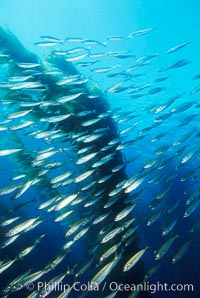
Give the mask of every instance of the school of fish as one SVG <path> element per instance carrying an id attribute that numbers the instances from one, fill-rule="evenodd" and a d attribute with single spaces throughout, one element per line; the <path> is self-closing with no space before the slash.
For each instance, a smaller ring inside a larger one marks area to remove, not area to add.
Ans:
<path id="1" fill-rule="evenodd" d="M 191 82 L 195 82 L 193 89 L 185 91 L 170 89 L 170 82 L 177 72 L 185 72 L 192 62 L 184 56 L 184 50 L 191 45 L 192 41 L 185 41 L 168 49 L 163 54 L 156 53 L 138 56 L 134 51 L 127 50 L 111 51 L 115 43 L 127 44 L 154 32 L 155 28 L 148 28 L 129 33 L 125 36 L 111 36 L 102 41 L 72 37 L 59 38 L 44 35 L 35 44 L 44 54 L 44 58 L 40 59 L 35 56 L 25 55 L 17 56 L 12 46 L 23 49 L 12 34 L 1 29 L 0 36 L 5 35 L 10 42 L 2 43 L 0 37 L 0 97 L 1 101 L 0 114 L 0 158 L 2 182 L 0 188 L 0 200 L 2 208 L 0 212 L 0 281 L 8 274 L 7 284 L 0 285 L 1 297 L 15 297 L 16 292 L 22 297 L 45 297 L 52 294 L 59 298 L 72 296 L 73 286 L 65 292 L 54 292 L 56 286 L 69 279 L 72 285 L 86 276 L 92 284 L 100 286 L 117 271 L 119 278 L 124 281 L 128 273 L 140 270 L 139 266 L 147 253 L 152 259 L 152 268 L 136 281 L 143 282 L 149 279 L 154 272 L 160 269 L 162 260 L 168 258 L 171 266 L 183 260 L 188 251 L 192 251 L 193 238 L 200 227 L 200 221 L 192 218 L 199 210 L 199 181 L 200 153 L 198 144 L 199 136 L 199 111 L 200 105 L 197 97 L 200 90 L 200 74 L 191 73 Z M 161 244 L 155 247 L 154 242 L 139 243 L 140 233 L 154 233 L 154 226 L 160 225 L 155 239 Z M 45 246 L 45 241 L 49 243 L 47 249 L 52 256 L 51 260 L 41 266 L 40 248 Z M 28 292 L 26 286 L 41 280 L 46 281 L 52 287 L 45 287 Z M 172 62 L 165 65 L 153 64 L 161 55 L 166 55 Z M 181 234 L 181 223 L 188 221 L 187 241 Z M 56 228 L 58 230 L 60 247 L 51 252 L 50 242 L 57 242 Z M 100 297 L 119 297 L 117 292 L 108 292 Z M 109 85 L 102 91 L 98 87 L 102 79 Z M 149 74 L 152 64 L 158 66 L 154 76 Z M 177 182 L 180 187 L 178 196 L 173 196 Z M 176 52 L 180 53 L 180 59 L 172 59 Z M 77 252 L 79 245 L 82 249 L 79 256 L 74 256 Z M 87 296 L 87 292 L 79 293 L 81 297 Z M 48 228 L 49 221 L 54 230 Z M 148 196 L 149 200 L 143 200 Z"/>

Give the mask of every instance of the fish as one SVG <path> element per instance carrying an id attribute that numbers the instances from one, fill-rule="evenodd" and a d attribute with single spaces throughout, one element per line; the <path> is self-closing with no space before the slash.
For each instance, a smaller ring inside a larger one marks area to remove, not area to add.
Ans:
<path id="1" fill-rule="evenodd" d="M 15 217 L 12 218 L 8 219 L 7 219 L 0 223 L 0 226 L 3 227 L 11 224 L 20 218 L 19 216 Z"/>
<path id="2" fill-rule="evenodd" d="M 142 36 L 148 34 L 154 30 L 154 28 L 146 28 L 148 29 L 144 29 L 138 30 L 134 32 L 129 34 L 128 37 L 131 38 Z"/>
<path id="3" fill-rule="evenodd" d="M 83 44 L 90 45 L 97 45 L 104 46 L 105 48 L 106 44 L 107 43 L 102 43 L 96 40 L 90 39 L 84 39 L 81 41 Z"/>
<path id="4" fill-rule="evenodd" d="M 88 56 L 87 52 L 86 54 L 84 54 L 76 56 L 66 58 L 64 59 L 68 62 L 77 61 L 82 59 Z"/>
<path id="5" fill-rule="evenodd" d="M 192 234 L 196 229 L 197 231 L 200 227 L 200 221 L 198 221 L 194 223 L 190 231 Z"/>
<path id="6" fill-rule="evenodd" d="M 45 35 L 41 35 L 40 38 L 46 41 L 51 42 L 55 42 L 59 43 L 64 41 L 65 40 L 56 37 Z"/>
<path id="7" fill-rule="evenodd" d="M 19 175 L 15 177 L 13 177 L 10 179 L 13 181 L 18 180 L 26 177 L 26 175 L 22 174 L 23 175 Z"/>
<path id="8" fill-rule="evenodd" d="M 133 54 L 122 51 L 118 51 L 120 52 L 110 52 L 109 51 L 108 56 L 115 57 L 120 59 L 135 58 L 135 55 Z"/>
<path id="9" fill-rule="evenodd" d="M 134 266 L 135 266 L 137 262 L 141 259 L 143 255 L 146 251 L 149 248 L 147 247 L 139 251 L 130 258 L 125 264 L 123 268 L 124 273 L 125 272 L 129 270 Z"/>
<path id="10" fill-rule="evenodd" d="M 53 220 L 56 222 L 58 222 L 63 220 L 67 217 L 72 213 L 73 213 L 73 210 L 69 210 L 71 211 L 68 211 L 60 215 Z"/>
<path id="11" fill-rule="evenodd" d="M 60 182 L 71 176 L 72 172 L 70 171 L 68 171 L 65 173 L 55 177 L 50 180 L 50 183 L 53 184 Z"/>
<path id="12" fill-rule="evenodd" d="M 11 126 L 10 129 L 10 130 L 17 131 L 15 130 L 20 130 L 27 127 L 31 126 L 35 123 L 32 121 L 26 121 L 18 125 Z"/>
<path id="13" fill-rule="evenodd" d="M 187 162 L 192 158 L 194 154 L 198 152 L 198 148 L 196 147 L 192 148 L 183 158 L 182 157 L 181 164 L 183 164 Z"/>
<path id="14" fill-rule="evenodd" d="M 0 150 L 0 156 L 6 156 L 17 153 L 18 152 L 24 150 L 21 148 L 17 149 L 10 149 Z"/>
<path id="15" fill-rule="evenodd" d="M 85 143 L 90 143 L 95 141 L 101 138 L 106 134 L 104 133 L 96 133 L 98 134 L 93 134 L 86 137 L 83 141 Z"/>
<path id="16" fill-rule="evenodd" d="M 145 179 L 145 177 L 140 177 L 142 178 L 137 179 L 127 187 L 126 188 L 124 192 L 126 193 L 130 193 L 131 192 L 141 185 Z"/>
<path id="17" fill-rule="evenodd" d="M 79 43 L 80 41 L 81 43 L 83 39 L 79 37 L 69 37 L 65 38 L 65 41 Z"/>
<path id="18" fill-rule="evenodd" d="M 80 76 L 78 75 L 73 75 L 71 76 L 65 76 L 61 78 L 61 79 L 56 82 L 56 85 L 61 86 L 65 85 L 69 85 L 72 84 L 80 79 Z"/>
<path id="19" fill-rule="evenodd" d="M 34 218 L 33 218 L 25 221 L 19 224 L 8 231 L 5 235 L 7 237 L 11 237 L 23 232 L 28 228 L 38 219 L 40 218 L 38 217 Z"/>
<path id="20" fill-rule="evenodd" d="M 17 260 L 13 259 L 15 260 L 11 260 L 3 262 L 0 266 L 0 274 L 1 274 L 11 266 L 12 266 L 12 264 Z"/>
<path id="21" fill-rule="evenodd" d="M 174 47 L 173 47 L 168 50 L 167 50 L 166 54 L 171 54 L 181 49 L 191 43 L 191 41 L 187 41 L 189 42 L 185 42 Z"/>
<path id="22" fill-rule="evenodd" d="M 29 275 L 31 271 L 32 270 L 29 270 L 23 273 L 19 276 L 10 282 L 9 285 L 6 286 L 2 292 L 3 295 L 5 295 L 9 293 L 14 285 L 22 279 Z"/>
<path id="23" fill-rule="evenodd" d="M 182 67 L 187 65 L 191 63 L 192 63 L 192 62 L 186 59 L 182 59 L 178 60 L 172 64 L 166 67 L 160 69 L 159 72 L 163 72 L 176 68 Z"/>
<path id="24" fill-rule="evenodd" d="M 199 92 L 200 90 L 200 85 L 196 86 L 193 90 L 192 88 L 191 95 L 193 95 Z"/>
<path id="25" fill-rule="evenodd" d="M 114 65 L 114 66 L 103 68 L 96 68 L 91 70 L 92 72 L 99 73 L 106 73 L 111 71 L 121 66 L 122 65 Z"/>
<path id="26" fill-rule="evenodd" d="M 188 217 L 195 211 L 199 204 L 200 202 L 198 197 L 197 199 L 192 202 L 187 208 L 185 211 L 183 216 L 186 218 L 187 217 Z"/>
<path id="27" fill-rule="evenodd" d="M 15 195 L 14 193 L 13 199 L 16 199 L 20 197 L 33 185 L 39 181 L 35 179 L 28 181 L 23 184 L 22 185 L 16 193 Z"/>
<path id="28" fill-rule="evenodd" d="M 27 115 L 31 112 L 33 111 L 30 109 L 29 110 L 19 111 L 21 112 L 11 113 L 12 114 L 8 115 L 8 119 L 13 119 L 26 116 Z"/>
<path id="29" fill-rule="evenodd" d="M 155 260 L 158 260 L 162 258 L 168 251 L 175 240 L 176 239 L 179 237 L 176 235 L 170 238 L 162 244 L 160 248 L 156 251 L 155 252 Z"/>
<path id="30" fill-rule="evenodd" d="M 126 207 L 124 210 L 120 211 L 120 213 L 118 213 L 114 220 L 116 221 L 120 221 L 126 217 L 127 215 L 131 213 L 134 208 L 135 208 L 136 204 L 135 205 Z"/>
<path id="31" fill-rule="evenodd" d="M 153 223 L 159 219 L 163 212 L 162 208 L 161 210 L 159 210 L 150 217 L 147 222 L 147 226 L 149 226 L 153 224 Z"/>
<path id="32" fill-rule="evenodd" d="M 16 90 L 25 89 L 44 88 L 44 85 L 38 82 L 33 82 L 35 81 L 30 82 L 30 81 L 28 82 L 24 82 L 15 84 L 9 88 L 11 89 L 9 90 Z"/>
<path id="33" fill-rule="evenodd" d="M 117 250 L 121 244 L 122 243 L 118 243 L 114 245 L 101 255 L 100 259 L 99 260 L 101 264 L 104 260 L 105 260 L 111 255 L 117 251 Z"/>
<path id="34" fill-rule="evenodd" d="M 91 281 L 91 284 L 96 285 L 98 285 L 98 287 L 109 274 L 111 271 L 116 265 L 119 260 L 119 257 L 116 256 L 113 260 L 108 263 L 93 277 Z"/>
<path id="35" fill-rule="evenodd" d="M 64 96 L 58 99 L 58 102 L 62 104 L 76 99 L 80 97 L 80 96 L 84 94 L 81 92 L 79 92 L 79 93 L 66 96 Z"/>
<path id="36" fill-rule="evenodd" d="M 154 54 L 153 54 L 141 57 L 136 60 L 137 63 L 141 63 L 150 61 L 150 60 L 159 56 L 159 55 L 160 54 L 156 53 Z"/>
<path id="37" fill-rule="evenodd" d="M 17 240 L 20 235 L 19 234 L 14 236 L 13 236 L 9 238 L 8 238 L 2 242 L 0 244 L 0 248 L 5 248 L 11 244 L 16 240 Z"/>
<path id="38" fill-rule="evenodd" d="M 22 259 L 32 251 L 36 246 L 37 245 L 41 242 L 41 239 L 46 235 L 44 234 L 40 236 L 34 240 L 33 244 L 32 244 L 28 247 L 23 250 L 18 254 L 17 258 L 21 260 Z"/>
<path id="39" fill-rule="evenodd" d="M 169 79 L 169 77 L 161 77 L 156 79 L 155 78 L 154 82 L 159 83 L 165 81 Z"/>
<path id="40" fill-rule="evenodd" d="M 181 246 L 176 253 L 172 259 L 172 263 L 176 263 L 177 262 L 184 256 L 188 249 L 191 243 L 191 240 L 188 241 Z"/>
<path id="41" fill-rule="evenodd" d="M 148 65 L 150 63 L 148 62 L 144 62 L 140 63 L 136 63 L 136 64 L 129 67 L 125 70 L 127 74 L 128 73 L 129 73 L 133 71 L 137 71 L 136 70 Z"/>
<path id="42" fill-rule="evenodd" d="M 133 93 L 137 93 L 145 89 L 150 87 L 150 84 L 146 84 L 144 85 L 132 88 L 131 87 L 128 91 L 128 93 L 132 95 Z"/>
<path id="43" fill-rule="evenodd" d="M 87 224 L 88 220 L 87 218 L 81 218 L 81 219 L 75 222 L 66 233 L 65 236 L 66 237 L 71 235 L 77 231 L 81 226 L 85 226 Z"/>
<path id="44" fill-rule="evenodd" d="M 196 80 L 200 79 L 200 74 L 196 74 L 198 75 L 193 76 L 193 78 L 191 79 Z"/>
<path id="45" fill-rule="evenodd" d="M 41 270 L 30 274 L 27 276 L 26 276 L 18 281 L 12 286 L 11 285 L 11 290 L 12 292 L 16 292 L 22 289 L 32 282 L 36 281 L 38 279 L 44 274 L 43 270 Z"/>
<path id="46" fill-rule="evenodd" d="M 88 67 L 93 65 L 99 62 L 99 60 L 95 60 L 97 61 L 91 61 L 77 62 L 76 65 L 80 67 Z"/>
<path id="47" fill-rule="evenodd" d="M 84 121 L 81 125 L 81 126 L 86 127 L 87 127 L 94 124 L 98 123 L 101 119 L 97 118 L 98 119 L 87 120 L 89 121 Z"/>
<path id="48" fill-rule="evenodd" d="M 122 92 L 130 88 L 127 86 L 121 86 L 126 82 L 122 81 L 114 85 L 106 90 L 106 93 L 117 93 Z"/>
<path id="49" fill-rule="evenodd" d="M 18 183 L 20 184 L 10 185 L 8 186 L 0 189 L 0 194 L 1 196 L 4 195 L 8 194 L 14 191 L 22 186 L 22 183 Z"/>
<path id="50" fill-rule="evenodd" d="M 128 39 L 128 37 L 122 36 L 110 36 L 105 38 L 111 41 L 122 41 Z"/>
<path id="51" fill-rule="evenodd" d="M 59 150 L 53 150 L 50 148 L 51 150 L 39 152 L 38 153 L 35 159 L 36 164 L 38 162 L 40 162 L 47 159 L 52 156 L 61 151 Z"/>
<path id="52" fill-rule="evenodd" d="M 99 215 L 98 218 L 97 216 L 93 222 L 94 225 L 98 224 L 106 219 L 110 214 L 110 212 L 106 213 L 102 215 Z"/>
<path id="53" fill-rule="evenodd" d="M 63 121 L 70 117 L 71 115 L 72 114 L 69 114 L 65 115 L 54 116 L 46 118 L 41 118 L 40 121 L 43 122 L 53 123 Z"/>
<path id="54" fill-rule="evenodd" d="M 17 66 L 21 68 L 28 69 L 30 69 L 40 67 L 40 63 L 33 63 L 25 62 L 23 63 L 17 63 Z"/>
<path id="55" fill-rule="evenodd" d="M 129 239 L 129 237 L 133 236 L 133 235 L 138 228 L 139 228 L 139 224 L 134 225 L 136 226 L 131 227 L 123 234 L 122 239 L 124 240 Z M 137 236 L 135 235 L 134 235 L 135 237 Z M 127 244 L 126 245 L 127 247 Z"/>
<path id="56" fill-rule="evenodd" d="M 51 206 L 53 202 L 54 203 L 56 201 L 57 197 L 52 197 L 54 198 L 50 199 L 49 200 L 42 203 L 36 208 L 39 210 L 44 209 L 50 206 L 50 204 Z"/>
<path id="57" fill-rule="evenodd" d="M 56 41 L 46 41 L 42 42 L 35 42 L 34 44 L 40 47 L 50 47 L 55 46 L 59 43 Z"/>
<path id="58" fill-rule="evenodd" d="M 122 228 L 120 227 L 119 227 L 115 228 L 115 229 L 111 231 L 102 238 L 101 243 L 105 243 L 111 240 L 112 239 L 118 234 L 122 232 Z"/>
<path id="59" fill-rule="evenodd" d="M 124 246 L 127 247 L 133 244 L 137 238 L 137 236 L 138 235 L 134 234 L 134 231 L 131 236 L 130 234 L 130 236 L 125 243 Z M 126 239 L 125 236 L 124 239 Z"/>
<path id="60" fill-rule="evenodd" d="M 175 225 L 176 225 L 177 221 L 178 220 L 174 220 L 170 221 L 167 225 L 166 224 L 162 233 L 163 236 L 167 235 L 170 231 L 171 232 Z"/>
<path id="61" fill-rule="evenodd" d="M 165 89 L 164 87 L 155 87 L 157 88 L 150 89 L 148 93 L 151 95 L 159 93 L 166 90 Z"/>
<path id="62" fill-rule="evenodd" d="M 57 211 L 59 211 L 64 208 L 68 205 L 76 198 L 77 198 L 78 194 L 76 193 L 77 194 L 72 194 L 69 196 L 62 198 L 61 200 L 56 206 L 54 210 Z"/>
<path id="63" fill-rule="evenodd" d="M 87 228 L 82 229 L 79 233 L 75 235 L 74 239 L 73 237 L 73 242 L 78 240 L 88 232 L 89 228 L 90 227 L 85 227 Z"/>
<path id="64" fill-rule="evenodd" d="M 86 272 L 89 268 L 93 262 L 94 260 L 94 258 L 90 258 L 92 259 L 88 259 L 90 260 L 82 267 L 80 269 L 75 275 L 76 278 L 80 276 Z"/>
<path id="65" fill-rule="evenodd" d="M 75 183 L 78 183 L 86 179 L 93 174 L 95 170 L 89 170 L 87 171 L 82 174 L 81 174 L 74 179 Z"/>
<path id="66" fill-rule="evenodd" d="M 87 162 L 94 158 L 96 156 L 97 156 L 98 153 L 96 152 L 92 153 L 91 153 L 78 159 L 76 162 L 76 164 L 82 164 Z"/>

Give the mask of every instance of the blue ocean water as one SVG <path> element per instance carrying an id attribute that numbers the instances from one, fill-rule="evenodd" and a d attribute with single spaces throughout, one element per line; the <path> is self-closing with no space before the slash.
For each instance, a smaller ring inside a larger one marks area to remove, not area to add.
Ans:
<path id="1" fill-rule="evenodd" d="M 38 0 L 33 1 L 25 0 L 1 0 L 0 25 L 14 33 L 26 48 L 44 59 L 50 48 L 39 47 L 33 43 L 40 41 L 40 35 L 54 36 L 61 39 L 76 38 L 95 40 L 103 44 L 84 45 L 92 54 L 124 51 L 135 57 L 120 59 L 111 54 L 92 58 L 87 56 L 82 60 L 74 62 L 80 72 L 103 91 L 111 109 L 121 116 L 114 119 L 123 143 L 130 142 L 122 151 L 128 177 L 137 173 L 146 174 L 142 194 L 139 198 L 140 203 L 137 207 L 135 216 L 140 224 L 137 230 L 139 248 L 149 247 L 142 259 L 144 273 L 156 264 L 153 253 L 164 241 L 177 234 L 178 236 L 169 252 L 159 261 L 161 267 L 149 278 L 148 283 L 189 284 L 194 285 L 194 291 L 157 291 L 149 295 L 153 297 L 199 297 L 200 290 L 199 259 L 199 243 L 200 231 L 190 232 L 191 228 L 199 219 L 199 206 L 188 218 L 182 218 L 187 207 L 186 202 L 192 193 L 197 190 L 194 199 L 199 196 L 199 94 L 195 88 L 199 88 L 199 81 L 192 78 L 199 74 L 199 55 L 200 45 L 199 38 L 200 19 L 199 14 L 200 4 L 198 0 L 187 1 L 175 0 L 177 1 L 113 0 L 60 0 L 56 1 Z M 47 213 L 41 217 L 45 222 L 41 224 L 40 234 L 48 233 L 37 249 L 37 259 L 30 258 L 25 263 L 21 261 L 20 266 L 24 266 L 23 273 L 34 266 L 34 271 L 41 270 L 49 260 L 56 256 L 63 241 L 63 235 L 66 231 L 66 225 L 55 225 L 52 221 L 51 213 Z M 36 199 L 20 210 L 20 215 L 28 219 L 37 216 L 38 202 L 49 199 L 46 193 L 34 186 L 23 195 L 20 203 Z M 157 54 L 148 64 L 129 74 L 142 74 L 130 81 L 117 76 L 109 77 L 110 73 L 121 72 L 137 64 L 136 59 Z M 10 178 L 20 173 L 15 168 L 16 160 L 1 159 L 1 188 L 10 185 Z M 67 270 L 84 257 L 84 251 L 91 239 L 85 238 L 82 242 L 74 245 L 68 263 L 63 264 L 62 270 Z M 149 209 L 149 204 L 169 186 L 169 189 L 164 196 L 165 200 L 161 205 L 161 217 L 149 227 L 146 224 L 148 220 L 158 209 Z M 0 251 L 1 260 L 9 258 L 13 251 L 23 249 L 26 244 L 38 236 L 38 230 L 29 235 L 22 235 L 21 242 L 10 246 L 6 252 Z M 26 135 L 18 133 L 25 144 L 26 150 L 31 151 L 36 148 L 45 149 L 44 144 L 38 140 L 34 144 Z M 179 262 L 172 264 L 172 258 L 180 247 L 189 240 L 192 241 L 188 250 Z M 7 210 L 14 205 L 7 194 L 1 201 L 1 216 L 5 218 Z M 172 233 L 167 236 L 162 236 L 163 226 L 172 219 L 176 219 L 177 223 Z M 69 170 L 78 171 L 73 162 L 75 155 L 70 151 L 56 160 L 62 162 L 64 157 L 69 159 Z M 138 88 L 149 84 L 148 89 L 141 90 L 142 97 L 131 98 L 127 90 Z M 189 61 L 187 65 L 159 72 L 164 68 L 181 59 Z M 128 88 L 121 92 L 109 92 L 108 89 L 119 83 Z M 151 28 L 149 33 L 128 39 L 125 38 L 134 32 Z M 60 51 L 83 45 L 79 43 L 69 42 L 60 47 Z M 171 54 L 166 54 L 167 50 L 190 41 L 187 46 Z M 181 162 L 186 154 L 196 147 L 196 153 L 181 166 Z M 82 67 L 78 65 L 79 61 L 98 61 L 90 67 Z M 156 165 L 145 172 L 144 165 L 157 158 Z M 2 150 L 12 145 L 13 140 L 6 140 L 1 143 Z M 168 213 L 168 209 L 180 200 L 180 204 L 173 214 Z M 4 283 L 11 278 L 11 270 L 1 275 Z M 177 95 L 182 95 L 168 107 L 165 107 L 167 101 Z M 113 70 L 106 72 L 95 72 L 95 69 L 102 69 L 114 66 Z M 93 272 L 87 273 L 84 277 L 85 282 L 95 273 L 95 268 Z M 131 273 L 122 281 L 131 284 Z M 127 297 L 131 294 L 123 291 L 117 297 Z M 124 129 L 128 129 L 132 124 L 133 128 L 126 134 L 120 134 Z M 166 81 L 156 83 L 155 80 L 162 77 L 167 77 Z M 161 133 L 165 134 L 155 142 L 151 140 Z M 126 37 L 119 40 L 110 40 L 113 36 Z M 77 190 L 77 185 L 69 189 L 69 194 Z M 160 120 L 156 118 L 166 114 L 170 116 Z M 21 297 L 18 291 L 10 297 Z M 130 112 L 133 117 L 123 121 Z M 159 87 L 164 89 L 159 92 L 153 89 Z M 97 297 L 95 293 L 90 293 L 90 297 Z M 55 147 L 63 146 L 58 141 Z M 153 128 L 153 123 L 161 123 Z M 16 262 L 15 271 L 19 270 Z M 55 292 L 51 297 L 58 297 Z M 184 109 L 185 103 L 190 106 Z"/>

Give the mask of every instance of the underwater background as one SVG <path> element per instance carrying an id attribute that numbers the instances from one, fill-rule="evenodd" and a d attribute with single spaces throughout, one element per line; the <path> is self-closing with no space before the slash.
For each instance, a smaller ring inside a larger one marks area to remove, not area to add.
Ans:
<path id="1" fill-rule="evenodd" d="M 199 253 L 200 249 L 199 195 L 200 189 L 200 153 L 199 149 L 200 129 L 200 102 L 200 41 L 199 37 L 200 21 L 200 2 L 196 0 L 153 1 L 141 0 L 51 0 L 0 0 L 0 26 L 10 30 L 30 52 L 34 53 L 45 62 L 51 50 L 62 51 L 82 47 L 82 51 L 73 53 L 68 61 L 74 63 L 79 73 L 89 80 L 91 96 L 99 88 L 109 104 L 109 112 L 114 124 L 104 124 L 109 126 L 114 139 L 119 136 L 122 146 L 121 152 L 117 157 L 124 165 L 123 180 L 118 173 L 115 178 L 118 183 L 132 177 L 141 178 L 132 193 L 126 192 L 132 198 L 136 199 L 136 205 L 131 214 L 136 220 L 136 239 L 124 250 L 122 244 L 115 254 L 119 257 L 122 267 L 114 268 L 107 280 L 132 284 L 138 278 L 140 282 L 153 266 L 159 265 L 147 280 L 151 284 L 193 284 L 193 291 L 162 291 L 134 293 L 124 291 L 112 293 L 119 297 L 166 297 L 199 297 L 200 293 Z M 15 258 L 15 251 L 19 252 L 40 236 L 45 234 L 34 253 L 16 262 L 4 272 L 0 273 L 1 292 L 17 276 L 28 270 L 39 271 L 59 253 L 60 249 L 66 242 L 65 233 L 72 224 L 68 218 L 60 223 L 55 223 L 51 212 L 44 212 L 41 216 L 42 222 L 36 230 L 26 234 L 6 248 L 0 248 L 0 266 L 6 261 Z M 52 160 L 58 162 L 66 162 L 68 170 L 76 177 L 83 172 L 77 164 L 78 157 L 69 138 L 58 140 L 51 139 L 48 146 L 42 141 L 29 136 L 35 129 L 17 131 L 17 139 L 10 134 L 9 127 L 4 131 L 1 127 L 7 127 L 2 120 L 9 119 L 8 115 L 17 111 L 4 102 L 4 94 L 1 90 L 0 155 L 2 150 L 10 149 L 20 141 L 27 152 L 35 154 L 52 146 L 57 150 L 65 144 L 68 150 Z M 33 186 L 14 201 L 9 194 L 0 196 L 0 209 L 1 222 L 12 216 L 19 216 L 27 220 L 38 216 L 38 206 L 52 197 L 45 181 L 41 187 Z M 81 260 L 82 267 L 92 259 L 101 256 L 103 249 L 95 250 L 99 240 L 94 240 L 94 252 L 85 256 L 85 252 L 93 247 L 93 240 L 99 232 L 92 228 L 92 235 L 84 237 L 71 248 L 69 258 L 50 272 L 47 282 L 56 275 L 72 270 L 66 282 L 72 284 L 75 264 Z M 14 157 L 0 156 L 0 191 L 13 183 L 12 178 L 25 172 L 26 163 L 22 165 L 20 160 Z M 76 204 L 76 220 L 87 217 L 90 226 L 97 215 L 103 215 L 105 210 L 92 206 L 92 212 L 83 214 Z M 127 261 L 138 251 L 147 248 L 136 269 L 132 268 L 127 273 L 122 270 Z M 79 297 L 88 293 L 88 297 L 109 297 L 110 291 L 105 292 L 72 292 L 69 297 Z M 95 268 L 94 263 L 83 276 L 82 283 L 87 283 L 104 266 Z M 168 239 L 172 239 L 172 244 L 159 260 L 155 260 L 156 252 Z M 43 45 L 43 36 L 54 37 L 62 40 L 59 44 Z M 8 297 L 29 297 L 29 293 L 26 289 L 10 293 Z M 79 191 L 79 184 L 68 185 L 64 194 L 72 194 Z M 5 82 L 4 70 L 10 62 L 1 62 L 0 83 Z M 111 206 L 111 213 L 117 215 L 122 207 L 117 201 L 116 206 Z M 177 252 L 183 246 L 182 254 L 177 263 L 172 261 Z M 174 225 L 166 236 L 162 235 L 163 231 L 170 224 Z M 55 170 L 57 176 L 64 173 L 62 167 Z M 48 297 L 59 297 L 60 293 L 52 292 Z M 7 212 L 22 203 L 26 203 L 12 212 Z M 109 181 L 109 171 L 97 179 L 106 177 Z M 98 177 L 90 176 L 90 184 Z M 134 201 L 128 200 L 128 206 L 132 206 Z M 36 293 L 34 297 L 46 297 Z M 45 126 L 46 131 L 53 131 L 49 127 Z M 108 185 L 109 194 L 113 185 Z M 55 125 L 55 130 L 63 129 Z M 87 153 L 95 153 L 92 148 Z M 49 173 L 51 179 L 56 175 Z M 192 206 L 187 215 L 188 206 Z M 5 240 L 2 233 L 1 242 Z M 94 110 L 88 105 L 88 110 Z M 92 120 L 86 116 L 85 120 Z M 148 224 L 149 219 L 154 222 Z M 107 179 L 104 186 L 106 190 Z M 46 281 L 44 276 L 41 281 Z"/>

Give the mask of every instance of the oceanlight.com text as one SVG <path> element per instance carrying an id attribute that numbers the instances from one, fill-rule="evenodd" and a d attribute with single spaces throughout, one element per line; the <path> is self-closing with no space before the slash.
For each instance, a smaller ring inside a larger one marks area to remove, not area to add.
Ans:
<path id="1" fill-rule="evenodd" d="M 70 285 L 70 284 L 60 282 L 57 284 L 53 283 L 39 282 L 26 285 L 26 289 L 30 291 L 35 290 L 39 292 L 41 291 L 50 292 L 54 291 L 63 292 L 73 291 L 78 292 L 86 292 L 86 291 L 90 292 L 94 291 L 95 292 L 101 291 L 102 292 L 108 290 L 114 292 L 118 291 L 119 292 L 149 292 L 153 294 L 157 292 L 194 292 L 194 284 L 179 284 L 173 283 L 175 284 L 162 283 L 158 282 L 154 283 L 145 282 L 140 284 L 134 284 L 132 283 L 128 284 L 118 283 L 114 281 L 110 282 L 104 282 L 100 284 L 94 282 L 92 283 L 89 282 L 84 284 L 78 281 Z"/>
<path id="2" fill-rule="evenodd" d="M 109 289 L 112 291 L 135 292 L 133 291 L 149 292 L 153 294 L 160 291 L 167 292 L 171 291 L 172 292 L 193 292 L 194 290 L 194 285 L 192 284 L 177 284 L 159 283 L 161 282 L 153 283 L 146 282 L 139 284 L 125 284 L 113 282 L 109 283 Z"/>

